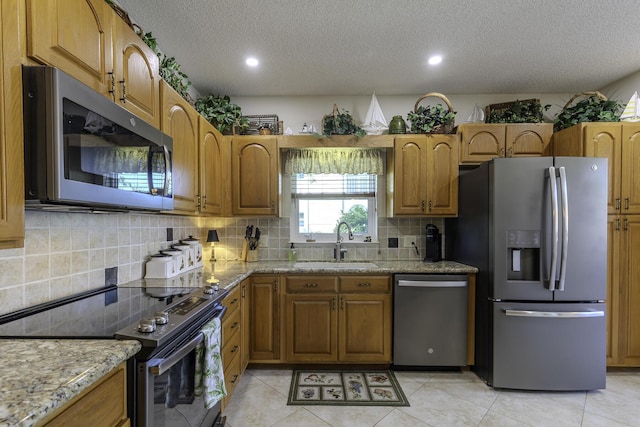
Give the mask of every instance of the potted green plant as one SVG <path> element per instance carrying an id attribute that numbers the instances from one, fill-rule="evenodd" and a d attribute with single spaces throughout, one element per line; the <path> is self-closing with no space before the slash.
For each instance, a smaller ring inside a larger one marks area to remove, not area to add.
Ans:
<path id="1" fill-rule="evenodd" d="M 486 123 L 544 123 L 543 113 L 549 109 L 551 105 L 542 106 L 537 98 L 527 100 L 518 100 L 506 103 L 489 105 Z"/>
<path id="2" fill-rule="evenodd" d="M 414 109 L 407 114 L 407 119 L 411 124 L 411 131 L 414 133 L 443 133 L 448 134 L 453 132 L 456 114 L 450 102 L 444 95 L 437 93 L 428 93 L 417 100 Z M 429 96 L 435 96 L 441 98 L 446 105 L 439 104 L 423 106 L 419 106 L 420 101 Z"/>
<path id="3" fill-rule="evenodd" d="M 212 95 L 212 94 L 205 97 L 198 98 L 195 103 L 195 108 L 204 118 L 218 129 L 222 134 L 231 134 L 235 125 L 241 134 L 249 128 L 249 119 L 242 116 L 242 112 L 239 106 L 230 102 L 230 97 L 226 95 L 222 96 Z"/>
<path id="4" fill-rule="evenodd" d="M 556 132 L 582 122 L 615 122 L 619 121 L 622 105 L 614 100 L 609 100 L 599 92 L 586 92 L 574 95 L 567 103 L 554 119 L 554 132 Z M 574 106 L 569 106 L 578 96 L 586 96 L 586 98 L 578 102 Z"/>
<path id="5" fill-rule="evenodd" d="M 334 103 L 333 113 L 323 117 L 323 136 L 342 135 L 354 135 L 357 137 L 361 137 L 366 135 L 366 131 L 355 124 L 355 122 L 349 111 L 345 110 L 341 112 Z"/>

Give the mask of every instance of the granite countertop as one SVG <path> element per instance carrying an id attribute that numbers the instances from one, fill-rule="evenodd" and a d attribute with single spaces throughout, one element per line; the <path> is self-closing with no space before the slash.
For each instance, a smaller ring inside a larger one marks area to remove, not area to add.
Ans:
<path id="1" fill-rule="evenodd" d="M 427 262 L 419 261 L 373 261 L 373 262 L 378 268 L 359 268 L 358 264 L 362 262 L 341 262 L 339 266 L 324 266 L 315 268 L 301 267 L 296 267 L 295 264 L 302 264 L 306 261 L 293 262 L 285 261 L 260 261 L 256 262 L 218 261 L 214 263 L 214 277 L 219 280 L 220 288 L 229 288 L 240 282 L 252 274 L 371 274 L 391 274 L 395 273 L 420 274 L 459 274 L 478 273 L 478 268 L 452 261 Z M 202 276 L 205 282 L 211 275 L 211 262 L 205 262 L 203 267 Z M 349 268 L 350 263 L 356 268 Z"/>
<path id="2" fill-rule="evenodd" d="M 29 427 L 34 425 L 55 411 L 82 391 L 138 352 L 141 348 L 139 341 L 109 340 L 31 339 L 2 339 L 0 343 L 2 350 L 0 354 L 0 427 L 9 426 Z"/>

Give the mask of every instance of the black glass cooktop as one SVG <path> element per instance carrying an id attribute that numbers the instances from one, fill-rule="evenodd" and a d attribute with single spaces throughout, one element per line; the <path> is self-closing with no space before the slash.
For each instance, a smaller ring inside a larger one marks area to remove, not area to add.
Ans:
<path id="1" fill-rule="evenodd" d="M 164 310 L 170 305 L 182 300 L 187 300 L 189 294 L 199 288 L 180 287 L 176 288 L 152 287 L 120 287 L 113 286 L 87 292 L 0 316 L 0 338 L 113 338 L 115 332 L 137 322 L 141 319 L 152 316 L 155 312 Z"/>

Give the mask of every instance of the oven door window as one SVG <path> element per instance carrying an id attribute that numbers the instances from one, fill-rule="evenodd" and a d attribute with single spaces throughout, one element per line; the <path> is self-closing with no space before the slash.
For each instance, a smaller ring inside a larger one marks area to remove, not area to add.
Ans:
<path id="1" fill-rule="evenodd" d="M 65 178 L 69 180 L 136 193 L 165 196 L 171 195 L 170 172 L 170 156 L 165 147 L 156 144 L 130 130 L 116 124 L 110 120 L 65 98 L 63 99 L 64 169 Z"/>
<path id="2" fill-rule="evenodd" d="M 159 427 L 173 427 L 212 426 L 220 410 L 220 402 L 210 409 L 206 409 L 203 395 L 195 392 L 196 346 L 202 342 L 202 334 L 171 354 L 162 359 L 155 359 L 146 363 L 145 370 L 148 374 L 146 388 L 148 395 L 143 400 L 146 405 L 145 416 L 139 412 L 147 420 L 141 425 Z"/>

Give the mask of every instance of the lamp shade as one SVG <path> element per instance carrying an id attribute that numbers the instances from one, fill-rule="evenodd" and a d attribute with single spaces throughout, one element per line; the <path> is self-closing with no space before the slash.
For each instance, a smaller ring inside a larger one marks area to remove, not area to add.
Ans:
<path id="1" fill-rule="evenodd" d="M 218 235 L 217 230 L 209 230 L 208 233 L 207 238 L 207 242 L 219 242 L 219 238 Z"/>

